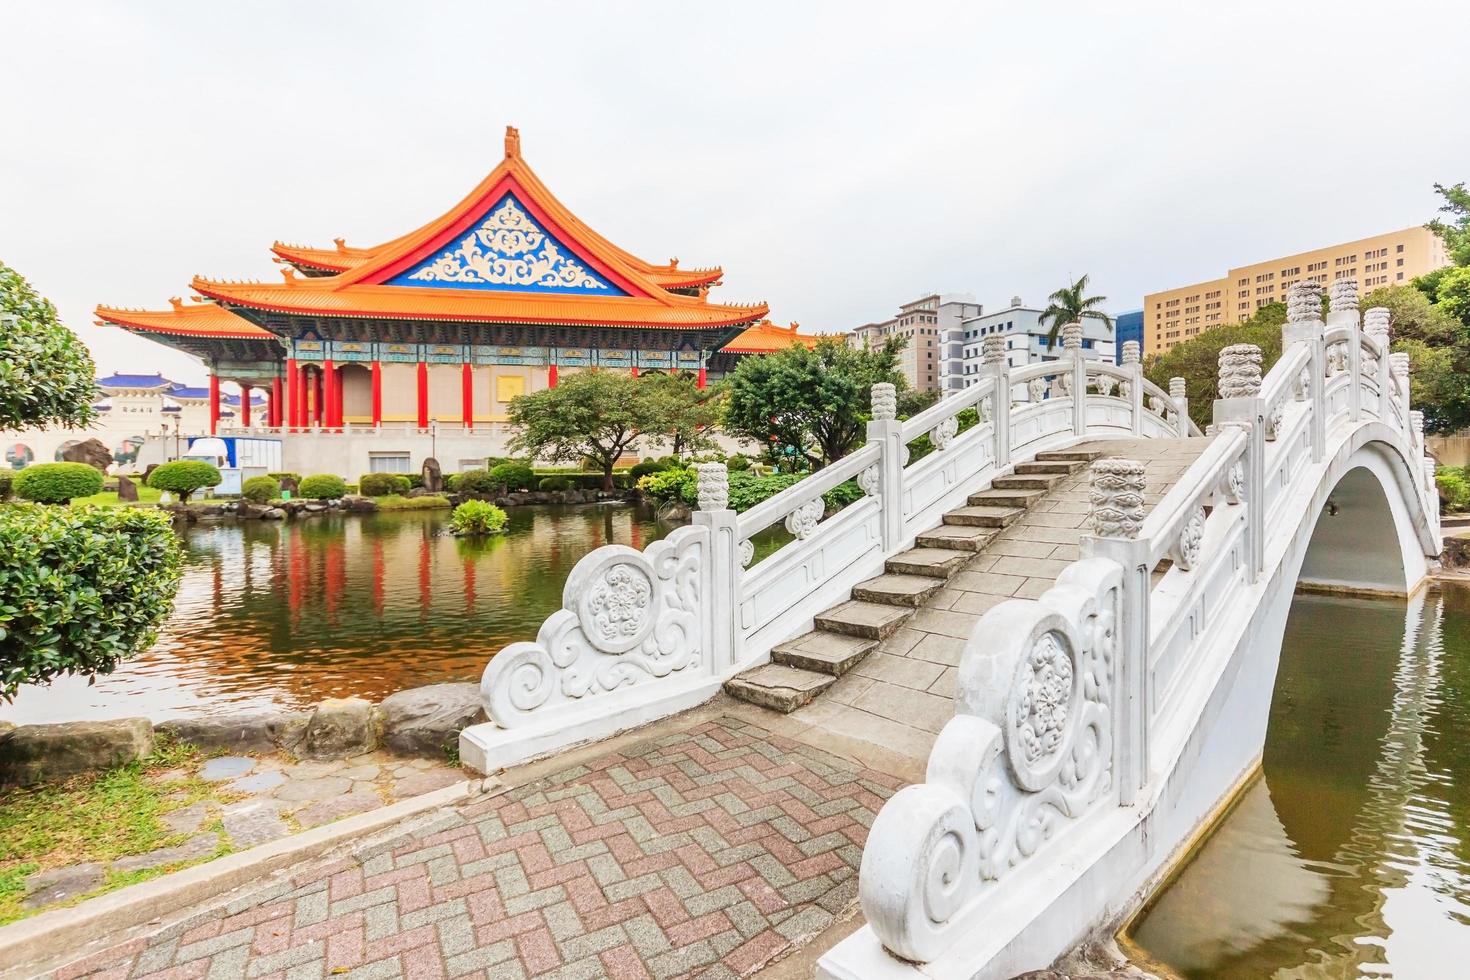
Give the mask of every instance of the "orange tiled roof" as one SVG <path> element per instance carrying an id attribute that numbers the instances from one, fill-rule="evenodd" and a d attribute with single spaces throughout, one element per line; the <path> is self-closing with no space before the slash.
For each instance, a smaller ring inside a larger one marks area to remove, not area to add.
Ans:
<path id="1" fill-rule="evenodd" d="M 178 298 L 172 298 L 172 309 L 165 311 L 132 310 L 99 305 L 94 312 L 100 320 L 130 330 L 187 336 L 230 339 L 277 339 L 274 334 L 225 309 L 216 303 L 185 304 Z"/>
<path id="2" fill-rule="evenodd" d="M 820 338 L 812 335 L 802 335 L 798 333 L 799 324 L 794 322 L 788 327 L 781 327 L 768 320 L 764 319 L 751 326 L 722 348 L 722 352 L 742 354 L 758 354 L 775 352 L 799 344 L 810 348 L 815 346 Z"/>

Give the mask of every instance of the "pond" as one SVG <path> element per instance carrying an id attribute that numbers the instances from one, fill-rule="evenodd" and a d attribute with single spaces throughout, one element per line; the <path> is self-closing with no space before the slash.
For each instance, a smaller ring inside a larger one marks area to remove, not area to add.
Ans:
<path id="1" fill-rule="evenodd" d="M 1143 957 L 1188 978 L 1343 977 L 1442 977 L 1470 975 L 1470 703 L 1470 588 L 1449 585 L 1400 601 L 1298 596 L 1288 623 L 1260 777 L 1250 785 L 1182 872 L 1156 897 L 1129 937 Z"/>
<path id="2" fill-rule="evenodd" d="M 398 690 L 441 681 L 477 681 L 492 655 L 511 641 L 533 639 L 542 621 L 560 605 L 564 581 L 579 557 L 612 542 L 641 549 L 666 533 L 649 506 L 614 504 L 510 508 L 506 534 L 473 541 L 441 535 L 448 511 L 388 513 L 364 517 L 333 515 L 284 523 L 255 521 L 196 524 L 183 532 L 187 565 L 174 612 L 152 650 L 90 686 L 85 679 L 65 678 L 45 688 L 24 688 L 12 706 L 0 705 L 0 719 L 23 723 L 138 716 L 154 719 L 269 706 L 302 707 L 331 696 L 359 696 L 377 700 Z"/>

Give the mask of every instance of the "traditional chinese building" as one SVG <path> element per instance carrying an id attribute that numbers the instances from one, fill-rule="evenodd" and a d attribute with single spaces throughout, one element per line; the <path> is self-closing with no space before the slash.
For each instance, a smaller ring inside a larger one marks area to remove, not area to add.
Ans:
<path id="1" fill-rule="evenodd" d="M 591 230 L 552 195 L 521 157 L 518 132 L 508 127 L 503 161 L 455 207 L 419 228 L 375 247 L 307 248 L 276 243 L 272 249 L 283 266 L 279 284 L 194 278 L 195 303 L 175 299 L 167 311 L 138 311 L 98 306 L 100 320 L 198 356 L 209 366 L 212 427 L 218 427 L 221 379 L 267 391 L 266 418 L 253 420 L 242 405 L 240 426 L 326 427 L 455 424 L 469 428 L 503 420 L 511 398 L 556 384 L 559 372 L 589 368 L 692 372 L 704 383 L 716 352 L 766 315 L 766 304 L 725 305 L 707 298 L 722 276 L 720 268 L 683 269 L 675 259 L 659 266 L 632 255 Z"/>

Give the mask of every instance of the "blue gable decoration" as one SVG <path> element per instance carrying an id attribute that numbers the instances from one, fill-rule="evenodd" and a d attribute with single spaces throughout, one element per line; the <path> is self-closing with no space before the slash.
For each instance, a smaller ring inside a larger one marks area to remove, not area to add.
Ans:
<path id="1" fill-rule="evenodd" d="M 526 210 L 511 191 L 498 200 L 463 238 L 385 282 L 389 285 L 616 296 L 628 294 L 582 262 L 577 255 L 546 231 Z"/>

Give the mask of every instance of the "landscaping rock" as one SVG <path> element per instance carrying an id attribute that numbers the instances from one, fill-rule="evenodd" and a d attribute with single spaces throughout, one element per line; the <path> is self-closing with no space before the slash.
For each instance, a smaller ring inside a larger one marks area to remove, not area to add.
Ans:
<path id="1" fill-rule="evenodd" d="M 101 886 L 104 879 L 104 868 L 98 863 L 85 863 L 36 873 L 27 877 L 25 882 L 26 896 L 22 904 L 29 908 L 36 908 L 85 894 Z"/>
<path id="2" fill-rule="evenodd" d="M 246 757 L 236 756 L 227 756 L 210 759 L 206 761 L 200 772 L 200 778 L 209 781 L 223 781 L 236 779 L 244 776 L 253 770 L 256 764 L 255 760 Z"/>
<path id="3" fill-rule="evenodd" d="M 341 505 L 343 510 L 353 513 L 370 514 L 377 513 L 379 509 L 378 503 L 370 498 L 359 496 L 350 496 L 342 498 Z"/>
<path id="4" fill-rule="evenodd" d="M 284 804 L 273 800 L 249 800 L 223 807 L 221 819 L 222 826 L 236 848 L 246 848 L 285 836 L 291 830 L 279 816 Z"/>
<path id="5" fill-rule="evenodd" d="M 195 836 L 179 846 L 158 849 L 141 854 L 121 858 L 113 862 L 112 868 L 117 871 L 132 871 L 153 868 L 195 860 L 213 855 L 219 848 L 219 835 L 213 831 Z"/>
<path id="6" fill-rule="evenodd" d="M 271 507 L 266 509 L 259 515 L 261 520 L 283 520 L 286 516 L 286 512 L 279 508 Z"/>
<path id="7" fill-rule="evenodd" d="M 61 450 L 58 458 L 62 461 L 83 463 L 91 466 L 105 474 L 108 466 L 114 462 L 113 453 L 98 439 L 93 437 L 74 444 Z"/>
<path id="8" fill-rule="evenodd" d="M 208 815 L 208 805 L 201 801 L 184 808 L 160 815 L 159 820 L 174 833 L 194 833 L 200 829 Z"/>
<path id="9" fill-rule="evenodd" d="M 293 817 L 300 826 L 305 829 L 321 825 L 343 817 L 376 809 L 384 805 L 382 800 L 373 792 L 353 792 L 324 800 L 296 812 Z"/>
<path id="10" fill-rule="evenodd" d="M 321 760 L 343 758 L 371 751 L 378 743 L 372 703 L 359 698 L 327 699 L 318 704 L 307 724 L 300 754 L 303 758 Z"/>
<path id="11" fill-rule="evenodd" d="M 119 766 L 148 756 L 154 749 L 154 735 L 146 718 L 131 718 L 118 720 L 75 722 L 47 725 L 23 725 L 0 734 L 0 784 L 30 785 L 44 781 L 57 780 L 82 772 Z"/>
<path id="12" fill-rule="evenodd" d="M 139 498 L 138 490 L 136 485 L 131 479 L 126 476 L 119 476 L 117 493 L 119 502 L 137 502 Z"/>
<path id="13" fill-rule="evenodd" d="M 258 712 L 166 721 L 157 726 L 158 731 L 167 732 L 181 740 L 200 747 L 224 749 L 236 752 L 268 752 L 293 746 L 301 740 L 308 718 L 305 712 Z"/>
<path id="14" fill-rule="evenodd" d="M 462 729 L 486 719 L 478 685 L 470 682 L 437 684 L 401 691 L 386 698 L 376 709 L 385 746 L 398 754 L 407 755 L 441 757 L 445 748 L 455 745 Z"/>
<path id="15" fill-rule="evenodd" d="M 421 471 L 422 479 L 422 488 L 427 492 L 433 494 L 439 493 L 444 489 L 443 482 L 442 469 L 437 459 L 430 457 L 424 460 Z"/>

